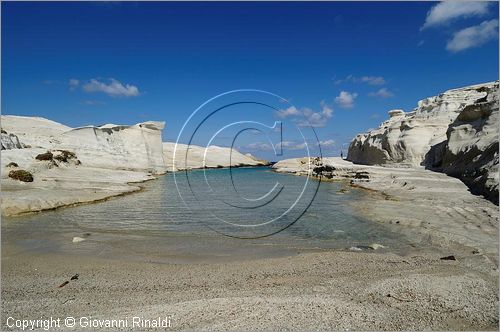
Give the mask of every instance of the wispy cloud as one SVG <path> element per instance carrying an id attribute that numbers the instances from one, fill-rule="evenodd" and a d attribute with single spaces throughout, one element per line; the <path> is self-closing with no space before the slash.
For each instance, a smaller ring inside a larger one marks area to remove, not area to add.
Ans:
<path id="1" fill-rule="evenodd" d="M 335 146 L 336 144 L 336 142 L 334 140 L 330 139 L 328 140 L 319 141 L 320 146 L 323 148 L 330 148 Z"/>
<path id="2" fill-rule="evenodd" d="M 487 15 L 490 4 L 488 1 L 444 1 L 435 5 L 428 11 L 425 22 L 421 28 L 421 30 L 450 23 L 452 21 L 462 18 Z"/>
<path id="3" fill-rule="evenodd" d="M 384 88 L 382 88 L 378 90 L 379 91 L 369 93 L 369 96 L 384 98 L 389 98 L 394 96 L 394 93 L 389 90 L 390 89 Z"/>
<path id="4" fill-rule="evenodd" d="M 112 97 L 132 97 L 139 96 L 140 94 L 138 87 L 130 84 L 124 84 L 119 81 L 112 78 L 105 81 L 98 79 L 92 79 L 86 83 L 82 85 L 83 90 L 90 93 L 97 92 L 101 92 L 106 94 Z M 71 85 L 71 79 L 70 81 L 70 87 Z"/>
<path id="5" fill-rule="evenodd" d="M 268 143 L 262 142 L 257 142 L 248 144 L 240 147 L 242 150 L 253 151 L 270 151 L 274 150 L 278 151 L 282 149 L 290 151 L 296 151 L 303 150 L 307 149 L 307 144 L 310 147 L 320 145 L 322 149 L 330 149 L 335 147 L 336 143 L 333 139 L 327 139 L 329 140 L 311 141 L 306 142 L 302 141 L 296 141 L 286 140 L 275 144 L 274 149 L 272 145 Z"/>
<path id="6" fill-rule="evenodd" d="M 45 85 L 52 85 L 57 83 L 57 81 L 55 80 L 44 80 L 41 82 Z"/>
<path id="7" fill-rule="evenodd" d="M 322 127 L 326 126 L 328 120 L 332 117 L 333 113 L 333 109 L 323 101 L 321 103 L 321 111 L 315 112 L 311 109 L 306 107 L 299 110 L 294 106 L 288 107 L 290 108 L 280 110 L 276 112 L 276 116 L 281 119 L 290 118 L 294 118 L 293 121 L 296 122 L 298 126 L 304 127 L 308 126 L 315 127 Z"/>
<path id="8" fill-rule="evenodd" d="M 256 143 L 251 143 L 241 147 L 243 149 L 254 151 L 268 151 L 273 150 L 273 148 L 271 144 L 260 142 L 254 142 Z"/>
<path id="9" fill-rule="evenodd" d="M 364 76 L 360 78 L 361 82 L 367 83 L 371 85 L 384 85 L 386 82 L 383 76 Z"/>
<path id="10" fill-rule="evenodd" d="M 351 108 L 354 106 L 354 102 L 358 95 L 357 93 L 352 93 L 345 91 L 341 91 L 339 95 L 335 99 L 335 101 L 340 107 L 345 108 Z"/>
<path id="11" fill-rule="evenodd" d="M 285 141 L 278 143 L 277 143 L 275 147 L 278 151 L 281 148 L 285 150 L 301 150 L 305 149 L 307 145 L 306 144 L 305 142 L 304 142 Z"/>
<path id="12" fill-rule="evenodd" d="M 485 21 L 478 25 L 466 28 L 458 31 L 454 33 L 452 38 L 447 42 L 446 49 L 451 52 L 456 53 L 467 49 L 476 47 L 480 46 L 493 39 L 498 38 L 498 28 L 499 24 L 498 20 L 494 19 L 494 20 Z"/>
<path id="13" fill-rule="evenodd" d="M 102 101 L 96 100 L 86 100 L 83 102 L 85 105 L 94 106 L 105 105 L 106 103 Z"/>
<path id="14" fill-rule="evenodd" d="M 69 79 L 68 83 L 70 90 L 74 91 L 79 85 L 80 83 L 81 82 L 77 79 L 71 78 L 73 79 Z"/>
<path id="15" fill-rule="evenodd" d="M 387 82 L 383 76 L 365 76 L 357 77 L 353 75 L 348 75 L 346 78 L 342 79 L 334 80 L 334 83 L 338 85 L 338 84 L 350 82 L 351 83 L 366 83 L 370 85 L 383 85 Z"/>
<path id="16" fill-rule="evenodd" d="M 349 75 L 343 79 L 335 79 L 334 77 L 334 84 L 336 84 L 336 85 L 348 82 L 356 83 L 357 79 L 356 77 L 352 75 Z"/>

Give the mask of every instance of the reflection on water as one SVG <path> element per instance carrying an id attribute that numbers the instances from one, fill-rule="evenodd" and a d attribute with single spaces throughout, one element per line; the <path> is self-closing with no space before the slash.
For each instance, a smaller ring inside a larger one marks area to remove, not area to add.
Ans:
<path id="1" fill-rule="evenodd" d="M 322 182 L 319 186 L 317 180 L 312 180 L 296 208 L 277 221 L 263 227 L 236 227 L 230 224 L 247 226 L 275 218 L 288 209 L 304 185 L 305 177 L 301 177 L 275 173 L 264 168 L 240 168 L 232 170 L 236 194 L 230 179 L 230 170 L 224 169 L 189 172 L 189 180 L 197 196 L 189 197 L 183 194 L 184 202 L 177 192 L 172 173 L 153 181 L 147 182 L 143 191 L 104 202 L 61 209 L 23 217 L 2 219 L 2 240 L 10 244 L 16 244 L 20 250 L 76 252 L 107 256 L 118 254 L 122 255 L 156 257 L 161 258 L 186 255 L 211 256 L 241 255 L 250 257 L 262 253 L 269 254 L 269 247 L 273 253 L 312 249 L 348 248 L 354 246 L 381 243 L 395 250 L 403 248 L 407 242 L 401 235 L 392 233 L 384 226 L 355 217 L 351 210 L 352 203 L 365 194 L 359 190 L 343 191 L 343 184 Z M 244 240 L 230 238 L 216 232 L 238 235 L 264 234 L 280 229 L 294 221 L 315 194 L 317 188 L 317 193 L 310 207 L 296 223 L 275 235 L 261 239 Z M 245 208 L 234 204 L 253 204 L 251 200 L 265 195 L 277 183 L 284 188 L 270 203 L 257 209 Z M 76 244 L 70 242 L 74 236 L 87 237 L 86 241 Z M 212 192 L 197 184 L 209 182 Z M 179 181 L 180 190 L 186 189 L 185 182 Z"/>

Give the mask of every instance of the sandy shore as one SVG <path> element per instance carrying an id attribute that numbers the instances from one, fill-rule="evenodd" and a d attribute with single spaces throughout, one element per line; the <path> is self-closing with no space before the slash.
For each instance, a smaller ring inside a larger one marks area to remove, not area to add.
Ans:
<path id="1" fill-rule="evenodd" d="M 314 252 L 274 258 L 264 258 L 223 263 L 167 263 L 161 264 L 84 256 L 21 253 L 4 246 L 2 261 L 2 328 L 7 329 L 6 318 L 29 319 L 44 317 L 90 317 L 97 319 L 122 319 L 140 316 L 146 319 L 170 316 L 172 330 L 352 330 L 445 330 L 496 330 L 498 326 L 498 276 L 496 266 L 482 255 L 455 247 L 452 251 L 416 251 L 408 255 L 349 252 Z M 441 260 L 442 255 L 452 253 L 456 255 L 457 261 Z M 61 284 L 77 273 L 79 277 L 60 289 Z"/>

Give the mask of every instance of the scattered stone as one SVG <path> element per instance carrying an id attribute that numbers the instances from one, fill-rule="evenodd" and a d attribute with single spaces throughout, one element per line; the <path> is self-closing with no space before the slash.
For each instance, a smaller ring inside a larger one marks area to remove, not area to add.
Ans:
<path id="1" fill-rule="evenodd" d="M 449 260 L 456 261 L 456 259 L 454 255 L 451 255 L 443 257 L 439 258 L 442 260 Z"/>
<path id="2" fill-rule="evenodd" d="M 365 171 L 358 171 L 360 172 L 356 172 L 354 178 L 357 179 L 369 179 L 369 173 Z"/>
<path id="3" fill-rule="evenodd" d="M 67 162 L 72 159 L 77 159 L 77 157 L 75 153 L 67 150 L 56 150 L 60 153 L 53 157 L 54 159 L 59 161 L 62 162 Z"/>
<path id="4" fill-rule="evenodd" d="M 19 167 L 17 163 L 13 162 L 11 162 L 7 164 L 6 167 L 15 167 L 15 168 Z"/>
<path id="5" fill-rule="evenodd" d="M 69 281 L 66 281 L 64 282 L 58 287 L 61 288 L 67 285 L 68 283 L 69 285 Z"/>
<path id="6" fill-rule="evenodd" d="M 386 248 L 386 247 L 380 244 L 374 243 L 368 246 L 368 247 L 373 250 L 377 250 L 382 248 Z"/>
<path id="7" fill-rule="evenodd" d="M 46 153 L 40 154 L 35 157 L 36 160 L 43 161 L 52 161 L 53 159 L 53 154 L 51 152 L 47 151 Z"/>
<path id="8" fill-rule="evenodd" d="M 73 237 L 73 238 L 72 242 L 74 243 L 78 243 L 84 241 L 85 241 L 85 239 L 81 237 Z"/>
<path id="9" fill-rule="evenodd" d="M 356 246 L 353 246 L 348 249 L 351 251 L 362 251 L 362 249 Z"/>
<path id="10" fill-rule="evenodd" d="M 312 171 L 318 175 L 325 175 L 322 173 L 330 173 L 336 170 L 335 169 L 333 166 L 327 165 L 320 165 L 322 166 L 315 167 Z"/>
<path id="11" fill-rule="evenodd" d="M 13 179 L 18 180 L 24 182 L 33 182 L 33 177 L 31 173 L 27 171 L 23 170 L 13 170 L 11 171 L 10 171 L 8 176 Z"/>

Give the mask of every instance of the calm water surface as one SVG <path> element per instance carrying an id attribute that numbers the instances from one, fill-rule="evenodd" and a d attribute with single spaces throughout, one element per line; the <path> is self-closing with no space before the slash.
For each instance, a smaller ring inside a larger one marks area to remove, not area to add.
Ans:
<path id="1" fill-rule="evenodd" d="M 222 169 L 192 171 L 188 173 L 177 173 L 176 179 L 183 198 L 178 193 L 173 174 L 168 174 L 156 180 L 144 183 L 145 190 L 104 202 L 60 209 L 22 217 L 3 218 L 2 226 L 3 254 L 15 255 L 19 251 L 76 253 L 110 257 L 118 255 L 139 259 L 159 260 L 181 260 L 187 258 L 204 260 L 208 257 L 217 257 L 223 259 L 285 254 L 307 250 L 341 249 L 378 243 L 384 244 L 392 251 L 400 251 L 408 247 L 409 241 L 399 234 L 393 233 L 385 226 L 356 217 L 352 210 L 365 192 L 344 187 L 341 183 L 320 182 L 311 179 L 304 190 L 305 177 L 274 173 L 267 168 L 254 168 Z M 293 224 L 275 235 L 258 239 L 236 239 L 225 235 L 246 237 L 259 236 L 278 231 Z M 74 236 L 85 237 L 86 241 L 79 243 L 71 243 Z M 262 200 L 256 200 L 265 195 L 275 184 L 277 189 Z M 255 226 L 283 215 L 285 216 L 263 226 Z M 297 198 L 303 189 L 303 196 Z"/>

